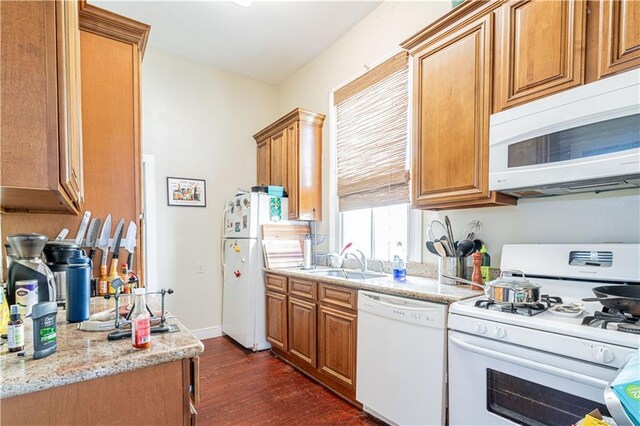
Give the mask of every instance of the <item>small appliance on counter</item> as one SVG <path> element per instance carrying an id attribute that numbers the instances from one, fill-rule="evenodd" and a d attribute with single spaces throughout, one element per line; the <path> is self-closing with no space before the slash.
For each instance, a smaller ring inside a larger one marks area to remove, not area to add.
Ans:
<path id="1" fill-rule="evenodd" d="M 53 273 L 42 260 L 42 253 L 48 239 L 45 235 L 37 234 L 17 234 L 6 237 L 9 243 L 16 254 L 17 258 L 11 264 L 8 271 L 7 280 L 7 295 L 9 304 L 16 304 L 16 283 L 20 281 L 37 280 L 38 284 L 37 288 L 38 298 L 38 302 L 51 301 L 56 301 L 56 285 Z"/>
<path id="2" fill-rule="evenodd" d="M 73 257 L 77 257 L 83 254 L 83 252 L 78 244 L 62 241 L 49 241 L 45 246 L 43 251 L 46 262 L 46 264 L 52 272 L 55 278 L 57 301 L 66 300 L 67 296 L 66 284 L 67 278 L 67 268 L 69 264 L 68 260 Z"/>

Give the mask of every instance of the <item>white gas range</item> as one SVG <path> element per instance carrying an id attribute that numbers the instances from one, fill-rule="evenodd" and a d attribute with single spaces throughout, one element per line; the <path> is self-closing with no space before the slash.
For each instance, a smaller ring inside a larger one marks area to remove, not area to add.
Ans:
<path id="1" fill-rule="evenodd" d="M 511 313 L 511 306 L 492 304 L 483 297 L 464 300 L 451 305 L 448 318 L 449 336 L 449 412 L 451 425 L 570 425 L 597 407 L 606 414 L 604 391 L 619 369 L 640 346 L 640 333 L 618 331 L 619 323 L 614 321 L 604 325 L 600 317 L 594 318 L 604 307 L 598 302 L 581 302 L 583 298 L 594 297 L 592 288 L 604 285 L 640 285 L 640 245 L 632 244 L 538 245 L 504 245 L 500 269 L 521 271 L 532 281 L 542 285 L 541 293 L 551 298 L 540 306 L 520 308 Z M 560 303 L 557 298 L 562 299 L 562 304 L 579 303 L 584 304 L 584 312 L 575 317 L 557 316 L 546 308 Z M 620 319 L 625 326 L 638 319 L 623 315 Z M 605 317 L 616 316 L 612 311 Z"/>

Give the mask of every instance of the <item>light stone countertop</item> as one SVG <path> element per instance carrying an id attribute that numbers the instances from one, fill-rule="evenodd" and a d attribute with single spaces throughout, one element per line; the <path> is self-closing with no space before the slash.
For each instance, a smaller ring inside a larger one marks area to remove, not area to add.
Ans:
<path id="1" fill-rule="evenodd" d="M 26 356 L 22 357 L 8 351 L 7 342 L 0 346 L 0 398 L 7 398 L 87 380 L 113 375 L 159 364 L 197 356 L 203 352 L 204 345 L 194 336 L 175 318 L 166 320 L 168 324 L 177 324 L 181 331 L 161 334 L 152 334 L 150 348 L 142 350 L 133 349 L 130 338 L 107 342 L 108 331 L 97 332 L 77 331 L 77 323 L 66 323 L 66 311 L 60 309 L 57 316 L 57 350 L 53 355 L 37 360 L 32 359 L 33 349 L 32 322 L 30 318 L 24 319 Z M 92 298 L 92 313 L 102 311 L 114 306 L 113 300 L 107 301 L 101 298 Z"/>
<path id="2" fill-rule="evenodd" d="M 469 285 L 448 285 L 440 284 L 437 279 L 417 276 L 407 276 L 404 282 L 396 281 L 389 275 L 379 278 L 357 279 L 347 279 L 319 274 L 296 268 L 271 269 L 264 268 L 265 272 L 324 283 L 365 290 L 392 295 L 446 304 L 473 297 L 484 295 L 483 291 L 472 290 Z M 318 267 L 316 270 L 340 269 L 334 268 Z"/>

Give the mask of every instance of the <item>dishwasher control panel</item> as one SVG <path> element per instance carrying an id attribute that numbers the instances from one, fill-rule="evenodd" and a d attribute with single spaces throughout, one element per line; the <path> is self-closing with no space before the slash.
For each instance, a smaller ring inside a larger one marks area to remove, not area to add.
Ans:
<path id="1" fill-rule="evenodd" d="M 371 292 L 360 290 L 359 295 L 358 310 L 381 316 L 394 319 L 401 321 L 424 326 L 445 328 L 446 324 L 447 306 L 442 304 Z"/>

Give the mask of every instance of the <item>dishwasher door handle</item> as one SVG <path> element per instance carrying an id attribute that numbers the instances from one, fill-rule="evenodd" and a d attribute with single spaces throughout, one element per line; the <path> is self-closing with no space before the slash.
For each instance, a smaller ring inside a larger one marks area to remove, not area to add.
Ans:
<path id="1" fill-rule="evenodd" d="M 608 385 L 606 381 L 552 366 L 542 364 L 522 358 L 488 349 L 471 344 L 455 336 L 449 336 L 449 340 L 455 345 L 467 350 L 473 352 L 506 362 L 567 379 L 568 380 L 581 383 L 590 386 L 600 388 L 604 390 Z"/>

